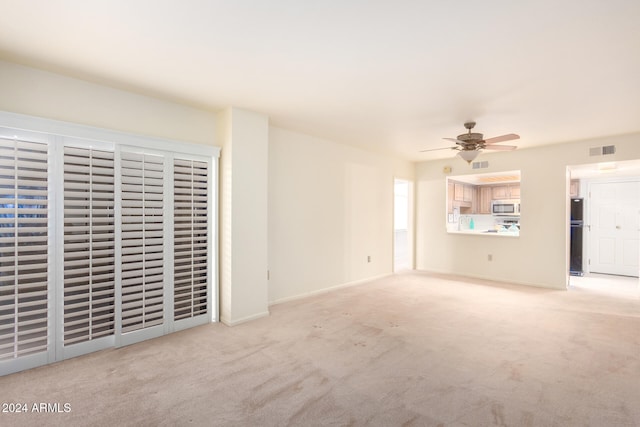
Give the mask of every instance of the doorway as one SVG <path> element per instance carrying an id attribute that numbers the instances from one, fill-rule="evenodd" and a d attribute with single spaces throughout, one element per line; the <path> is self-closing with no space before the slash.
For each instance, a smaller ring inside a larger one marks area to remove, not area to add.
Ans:
<path id="1" fill-rule="evenodd" d="M 412 236 L 412 222 L 413 218 L 412 213 L 412 186 L 410 181 L 396 178 L 394 181 L 394 229 L 393 252 L 393 268 L 394 272 L 405 270 L 412 269 L 413 265 Z"/>
<path id="2" fill-rule="evenodd" d="M 607 294 L 640 296 L 640 210 L 640 160 L 599 163 L 572 166 L 568 167 L 570 179 L 570 197 L 584 198 L 584 218 L 583 277 L 569 276 L 569 288 Z"/>

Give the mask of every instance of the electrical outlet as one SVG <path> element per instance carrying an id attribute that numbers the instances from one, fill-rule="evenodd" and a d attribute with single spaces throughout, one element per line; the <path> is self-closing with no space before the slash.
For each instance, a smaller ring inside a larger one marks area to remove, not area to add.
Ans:
<path id="1" fill-rule="evenodd" d="M 493 257 L 492 254 L 488 254 L 487 259 L 488 261 L 492 261 Z"/>
<path id="2" fill-rule="evenodd" d="M 367 262 L 370 263 L 371 261 L 371 256 L 367 256 Z"/>

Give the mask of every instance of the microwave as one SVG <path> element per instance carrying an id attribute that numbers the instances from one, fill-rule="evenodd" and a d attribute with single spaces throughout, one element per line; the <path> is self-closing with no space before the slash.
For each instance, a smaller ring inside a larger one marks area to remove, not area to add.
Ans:
<path id="1" fill-rule="evenodd" d="M 512 200 L 495 200 L 491 202 L 491 212 L 493 215 L 512 216 L 516 216 L 520 215 L 520 200 L 514 199 Z"/>

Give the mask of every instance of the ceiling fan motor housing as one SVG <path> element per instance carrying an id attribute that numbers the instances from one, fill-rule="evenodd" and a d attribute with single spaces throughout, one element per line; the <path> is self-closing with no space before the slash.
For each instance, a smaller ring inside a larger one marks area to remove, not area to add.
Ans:
<path id="1" fill-rule="evenodd" d="M 463 150 L 476 150 L 483 147 L 478 146 L 483 140 L 483 134 L 479 133 L 472 133 L 471 130 L 475 127 L 476 123 L 474 121 L 470 121 L 463 124 L 467 130 L 468 128 L 468 133 L 459 135 L 457 138 L 458 142 L 456 143 L 461 146 Z"/>
<path id="2" fill-rule="evenodd" d="M 466 142 L 478 142 L 483 140 L 483 134 L 481 133 L 465 133 L 467 134 L 462 134 L 457 137 L 458 140 Z"/>

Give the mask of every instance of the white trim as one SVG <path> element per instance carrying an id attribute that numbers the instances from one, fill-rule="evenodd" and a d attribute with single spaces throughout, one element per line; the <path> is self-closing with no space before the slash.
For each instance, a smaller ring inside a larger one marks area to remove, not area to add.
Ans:
<path id="1" fill-rule="evenodd" d="M 115 321 L 114 330 L 115 340 L 114 345 L 119 348 L 122 344 L 122 300 L 122 248 L 121 244 L 122 238 L 122 173 L 120 160 L 122 152 L 120 146 L 116 145 L 114 152 L 114 248 L 114 263 L 116 267 L 114 276 L 115 284 L 114 288 L 115 296 L 115 304 L 114 311 Z"/>
<path id="2" fill-rule="evenodd" d="M 164 266 L 163 270 L 164 284 L 163 288 L 164 292 L 164 316 L 165 334 L 175 331 L 174 310 L 175 297 L 174 294 L 174 230 L 175 226 L 174 209 L 174 188 L 175 184 L 173 180 L 174 172 L 174 153 L 167 153 L 164 157 L 163 176 L 164 183 L 163 196 L 165 198 L 164 211 L 170 215 L 165 217 L 163 222 L 164 244 Z"/>
<path id="3" fill-rule="evenodd" d="M 19 129 L 9 126 L 5 125 L 2 120 L 2 112 L 0 112 L 0 137 L 8 139 L 16 139 L 22 141 L 41 143 L 48 144 L 52 143 L 53 139 L 51 134 L 48 134 Z"/>
<path id="4" fill-rule="evenodd" d="M 55 272 L 54 281 L 49 283 L 53 288 L 55 284 L 63 284 L 60 286 L 56 286 L 53 290 L 55 297 L 52 304 L 49 308 L 54 315 L 55 321 L 53 325 L 54 331 L 52 343 L 55 348 L 55 360 L 62 360 L 64 357 L 64 221 L 54 221 L 50 217 L 50 230 L 53 230 L 55 234 L 54 243 L 54 256 L 53 254 Z M 50 144 L 50 159 L 51 161 L 49 169 L 50 183 L 50 189 L 49 193 L 53 203 L 55 204 L 54 218 L 64 218 L 64 147 L 61 145 L 58 137 L 54 137 L 55 143 Z M 62 197 L 54 197 L 55 194 L 62 195 Z"/>
<path id="5" fill-rule="evenodd" d="M 62 356 L 57 360 L 61 360 L 75 357 L 101 350 L 115 346 L 115 338 L 113 334 L 109 336 L 106 336 L 75 344 L 64 346 L 62 350 Z"/>
<path id="6" fill-rule="evenodd" d="M 62 144 L 66 147 L 86 149 L 92 150 L 105 151 L 113 152 L 117 144 L 113 142 L 109 142 L 90 140 L 66 136 L 67 137 L 58 137 L 60 144 Z"/>
<path id="7" fill-rule="evenodd" d="M 173 332 L 175 332 L 183 330 L 197 326 L 203 325 L 211 322 L 210 318 L 209 313 L 189 318 L 181 319 L 173 322 Z"/>
<path id="8" fill-rule="evenodd" d="M 209 273 L 208 285 L 211 290 L 207 306 L 211 321 L 216 322 L 220 321 L 219 298 L 219 208 L 219 160 L 211 161 L 209 172 L 209 178 L 208 182 L 210 193 L 208 208 L 212 214 L 210 219 L 207 234 L 212 237 L 209 241 L 209 252 L 216 255 L 210 257 L 209 266 Z"/>
<path id="9" fill-rule="evenodd" d="M 0 361 L 0 376 L 8 375 L 14 373 L 44 365 L 50 363 L 48 360 L 48 354 L 45 352 L 41 352 L 36 354 Z"/>
<path id="10" fill-rule="evenodd" d="M 269 311 L 266 311 L 258 313 L 248 316 L 238 319 L 234 320 L 230 320 L 223 317 L 221 318 L 221 322 L 227 326 L 234 326 L 254 320 L 265 317 L 269 316 Z"/>
<path id="11" fill-rule="evenodd" d="M 470 274 L 444 270 L 412 270 L 415 272 L 429 274 L 439 274 L 448 276 L 478 280 L 501 284 L 508 284 L 520 286 L 519 285 L 537 288 L 563 291 L 567 291 L 566 282 L 560 287 L 542 283 L 522 281 L 516 281 L 509 279 L 498 278 L 480 275 Z"/>
<path id="12" fill-rule="evenodd" d="M 128 332 L 120 335 L 117 341 L 116 347 L 120 347 L 129 345 L 133 344 L 150 339 L 156 338 L 164 335 L 164 324 L 161 324 L 153 326 Z"/>

